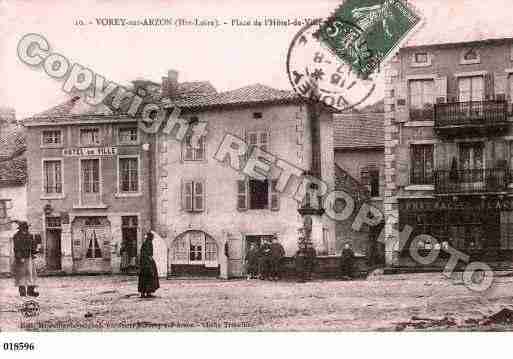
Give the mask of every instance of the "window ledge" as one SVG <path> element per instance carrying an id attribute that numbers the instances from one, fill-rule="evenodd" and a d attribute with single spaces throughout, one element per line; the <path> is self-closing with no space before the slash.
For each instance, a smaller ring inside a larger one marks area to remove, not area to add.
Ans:
<path id="1" fill-rule="evenodd" d="M 101 203 L 97 204 L 91 205 L 73 205 L 73 209 L 107 209 L 108 207 L 108 205 Z"/>
<path id="2" fill-rule="evenodd" d="M 410 191 L 410 190 L 413 191 L 417 190 L 419 191 L 423 190 L 428 191 L 433 191 L 434 189 L 434 185 L 409 185 L 405 187 L 405 190 Z"/>
<path id="3" fill-rule="evenodd" d="M 64 147 L 63 144 L 56 144 L 54 145 L 41 145 L 40 148 L 45 149 L 60 149 Z"/>
<path id="4" fill-rule="evenodd" d="M 114 193 L 114 197 L 116 198 L 133 197 L 138 197 L 142 196 L 142 192 L 129 192 L 125 193 L 121 192 L 116 192 L 118 193 Z"/>
<path id="5" fill-rule="evenodd" d="M 66 197 L 66 195 L 64 194 L 60 195 L 46 195 L 40 196 L 40 199 L 43 200 L 50 200 L 61 199 L 65 199 Z"/>
<path id="6" fill-rule="evenodd" d="M 434 121 L 430 120 L 412 120 L 414 121 L 409 121 L 404 124 L 405 127 L 433 127 L 434 125 Z"/>
<path id="7" fill-rule="evenodd" d="M 379 201 L 383 200 L 383 197 L 381 196 L 373 196 L 375 197 L 371 197 L 370 200 L 373 201 Z"/>

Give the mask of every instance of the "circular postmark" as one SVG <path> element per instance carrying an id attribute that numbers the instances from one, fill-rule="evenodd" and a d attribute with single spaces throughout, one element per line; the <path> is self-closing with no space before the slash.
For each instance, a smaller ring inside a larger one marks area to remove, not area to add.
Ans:
<path id="1" fill-rule="evenodd" d="M 23 302 L 24 303 L 20 306 L 19 311 L 26 317 L 34 317 L 38 315 L 39 315 L 40 307 L 37 301 L 33 300 L 27 300 Z"/>
<path id="2" fill-rule="evenodd" d="M 372 76 L 361 76 L 353 64 L 343 60 L 323 43 L 323 35 L 329 35 L 333 32 L 344 31 L 350 34 L 360 34 L 361 32 L 358 26 L 345 22 L 338 26 L 324 26 L 321 33 L 322 20 L 318 19 L 302 27 L 293 39 L 288 50 L 286 67 L 289 80 L 295 92 L 304 98 L 318 101 L 338 112 L 345 111 L 362 104 L 372 95 L 376 88 L 376 83 Z M 352 51 L 355 47 L 355 42 L 348 36 L 348 41 L 344 46 L 346 50 Z"/>

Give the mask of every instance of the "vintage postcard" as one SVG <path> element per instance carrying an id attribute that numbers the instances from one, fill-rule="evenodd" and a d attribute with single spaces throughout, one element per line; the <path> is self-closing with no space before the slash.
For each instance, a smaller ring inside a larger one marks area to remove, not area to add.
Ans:
<path id="1" fill-rule="evenodd" d="M 511 331 L 513 327 L 513 48 L 512 3 L 505 0 L 323 0 L 200 1 L 0 0 L 0 331 L 17 335 L 45 332 L 168 332 L 421 332 Z M 29 340 L 4 340 L 3 353 L 36 351 L 38 346 Z"/>

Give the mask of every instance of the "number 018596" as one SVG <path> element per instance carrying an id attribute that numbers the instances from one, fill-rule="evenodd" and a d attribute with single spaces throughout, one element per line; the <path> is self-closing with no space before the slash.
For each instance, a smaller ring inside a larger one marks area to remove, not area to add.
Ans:
<path id="1" fill-rule="evenodd" d="M 5 342 L 4 341 L 3 346 L 4 351 L 31 351 L 35 349 L 35 345 L 34 343 L 22 342 Z"/>

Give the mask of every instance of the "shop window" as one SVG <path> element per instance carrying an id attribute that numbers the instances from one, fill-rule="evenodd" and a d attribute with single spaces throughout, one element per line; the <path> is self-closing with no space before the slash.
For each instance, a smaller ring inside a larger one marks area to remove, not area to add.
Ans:
<path id="1" fill-rule="evenodd" d="M 418 185 L 427 184 L 433 184 L 433 144 L 415 144 L 411 146 L 411 170 L 410 183 Z"/>
<path id="2" fill-rule="evenodd" d="M 434 94 L 434 80 L 428 79 L 424 79 L 420 80 L 409 80 L 409 96 L 410 118 L 413 120 L 429 120 L 433 118 Z"/>
<path id="3" fill-rule="evenodd" d="M 205 233 L 200 231 L 188 231 L 179 236 L 172 244 L 172 264 L 189 264 L 204 265 L 208 267 L 218 267 L 218 253 L 216 241 Z"/>
<path id="4" fill-rule="evenodd" d="M 62 132 L 59 130 L 46 130 L 42 132 L 42 145 L 45 146 L 59 145 L 62 144 Z"/>
<path id="5" fill-rule="evenodd" d="M 89 259 L 97 258 L 101 258 L 102 256 L 102 251 L 100 247 L 98 239 L 95 231 L 93 229 L 86 238 L 87 247 L 86 258 L 91 258 Z"/>
<path id="6" fill-rule="evenodd" d="M 61 160 L 45 160 L 43 163 L 43 167 L 44 177 L 43 181 L 44 185 L 44 193 L 48 195 L 57 194 L 62 194 L 62 164 Z"/>
<path id="7" fill-rule="evenodd" d="M 139 188 L 139 181 L 138 172 L 139 172 L 138 165 L 138 157 L 124 157 L 119 159 L 119 179 L 120 181 L 119 186 L 120 192 L 138 192 Z"/>

